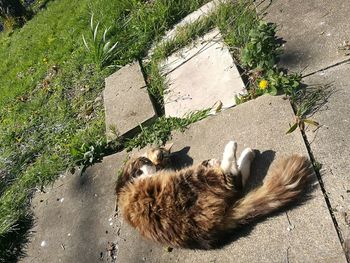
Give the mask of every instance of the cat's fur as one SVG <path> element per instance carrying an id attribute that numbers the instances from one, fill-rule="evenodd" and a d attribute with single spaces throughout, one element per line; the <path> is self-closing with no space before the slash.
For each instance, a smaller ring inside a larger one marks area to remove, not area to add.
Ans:
<path id="1" fill-rule="evenodd" d="M 261 216 L 268 214 L 282 207 L 296 198 L 303 190 L 311 173 L 309 160 L 305 157 L 295 155 L 276 161 L 269 170 L 261 186 L 242 197 L 241 192 L 249 176 L 251 163 L 254 158 L 254 152 L 248 148 L 244 150 L 238 161 L 236 161 L 236 143 L 232 141 L 227 144 L 225 148 L 222 161 L 212 160 L 177 171 L 171 170 L 157 170 L 154 164 L 145 156 L 129 160 L 117 182 L 116 191 L 119 209 L 127 222 L 141 233 L 146 238 L 167 245 L 175 247 L 198 248 L 210 249 L 216 245 L 222 234 L 226 233 Z"/>

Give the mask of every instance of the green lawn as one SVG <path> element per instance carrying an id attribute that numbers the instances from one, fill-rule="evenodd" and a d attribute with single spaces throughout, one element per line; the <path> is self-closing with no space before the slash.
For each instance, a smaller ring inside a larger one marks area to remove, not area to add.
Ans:
<path id="1" fill-rule="evenodd" d="M 104 116 L 102 102 L 95 99 L 100 96 L 104 86 L 104 78 L 119 67 L 137 59 L 144 57 L 152 42 L 157 39 L 177 21 L 206 2 L 208 0 L 179 0 L 175 1 L 167 0 L 147 1 L 143 0 L 101 0 L 87 1 L 54 0 L 48 3 L 46 9 L 40 11 L 20 29 L 0 35 L 0 201 L 0 249 L 4 252 L 4 241 L 12 231 L 16 231 L 15 224 L 27 215 L 30 198 L 33 191 L 53 181 L 61 172 L 77 163 L 90 145 L 104 145 Z M 90 33 L 90 17 L 93 12 L 95 23 L 100 22 L 100 28 L 112 27 L 106 37 L 117 44 L 117 52 L 110 67 L 101 68 L 93 63 L 92 56 L 85 48 L 82 39 L 83 33 L 87 38 Z"/>

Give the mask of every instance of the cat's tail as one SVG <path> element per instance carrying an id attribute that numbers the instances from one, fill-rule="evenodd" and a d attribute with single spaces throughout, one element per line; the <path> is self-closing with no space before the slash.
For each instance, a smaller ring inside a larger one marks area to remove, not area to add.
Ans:
<path id="1" fill-rule="evenodd" d="M 305 188 L 313 172 L 310 163 L 306 157 L 295 155 L 275 161 L 269 170 L 261 186 L 250 192 L 235 203 L 231 210 L 226 222 L 228 227 L 234 227 L 238 224 L 246 224 L 258 217 L 266 215 L 281 208 L 285 205 L 296 199 Z"/>

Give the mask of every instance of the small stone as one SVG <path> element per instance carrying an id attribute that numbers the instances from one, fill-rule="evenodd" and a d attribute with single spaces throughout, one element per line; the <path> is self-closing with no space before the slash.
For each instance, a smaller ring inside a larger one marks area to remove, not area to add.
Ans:
<path id="1" fill-rule="evenodd" d="M 46 247 L 47 246 L 47 242 L 45 240 L 41 242 L 40 246 L 42 247 Z"/>
<path id="2" fill-rule="evenodd" d="M 172 252 L 173 250 L 173 248 L 168 246 L 163 248 L 165 249 L 164 250 L 167 252 Z"/>
<path id="3" fill-rule="evenodd" d="M 289 231 L 289 232 L 293 230 L 295 227 L 294 225 L 291 225 L 287 227 L 287 231 Z"/>

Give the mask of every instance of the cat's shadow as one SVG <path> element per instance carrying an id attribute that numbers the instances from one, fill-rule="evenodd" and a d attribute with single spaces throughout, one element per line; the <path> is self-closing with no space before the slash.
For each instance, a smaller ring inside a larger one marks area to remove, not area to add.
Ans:
<path id="1" fill-rule="evenodd" d="M 186 167 L 191 166 L 193 163 L 193 158 L 192 158 L 188 155 L 189 149 L 190 151 L 190 146 L 187 146 L 176 152 L 173 152 L 170 154 L 171 168 L 175 170 L 179 170 Z"/>

